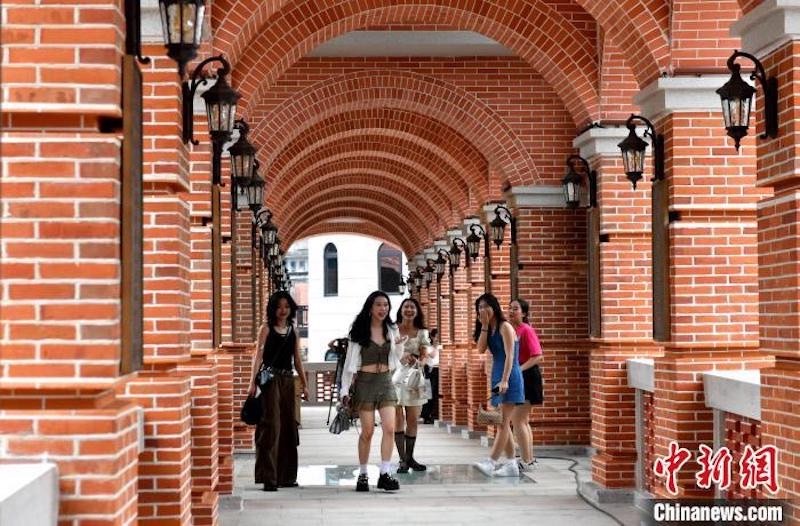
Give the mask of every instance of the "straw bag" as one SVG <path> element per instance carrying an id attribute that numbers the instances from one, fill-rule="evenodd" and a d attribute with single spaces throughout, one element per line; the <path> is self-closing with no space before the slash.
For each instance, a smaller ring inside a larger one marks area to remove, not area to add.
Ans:
<path id="1" fill-rule="evenodd" d="M 480 425 L 497 425 L 501 424 L 503 420 L 500 408 L 484 408 L 483 406 L 479 406 L 476 416 L 476 423 Z"/>

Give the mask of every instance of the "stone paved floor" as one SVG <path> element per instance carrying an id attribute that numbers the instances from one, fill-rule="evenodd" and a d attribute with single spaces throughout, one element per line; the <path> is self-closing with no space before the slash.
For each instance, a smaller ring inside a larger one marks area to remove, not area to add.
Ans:
<path id="1" fill-rule="evenodd" d="M 357 432 L 352 429 L 338 436 L 330 434 L 325 425 L 328 407 L 304 407 L 299 454 L 301 468 L 298 476 L 299 488 L 281 489 L 275 493 L 264 493 L 252 481 L 254 455 L 236 454 L 234 494 L 221 499 L 221 525 L 228 526 L 272 525 L 370 525 L 374 524 L 423 525 L 436 524 L 459 525 L 488 524 L 499 521 L 517 524 L 570 526 L 587 525 L 610 526 L 619 524 L 593 508 L 576 495 L 574 476 L 568 469 L 572 462 L 541 458 L 535 470 L 521 478 L 488 478 L 471 466 L 472 462 L 485 457 L 487 452 L 478 439 L 466 439 L 430 425 L 420 425 L 416 458 L 429 466 L 429 472 L 397 476 L 401 490 L 392 494 L 376 490 L 377 467 L 370 465 L 371 490 L 367 493 L 354 492 Z M 627 526 L 639 525 L 639 516 L 631 505 L 614 504 L 603 507 Z M 582 480 L 590 478 L 588 457 L 579 455 L 577 469 Z M 377 447 L 381 430 L 376 429 L 373 443 L 371 463 L 378 463 Z"/>

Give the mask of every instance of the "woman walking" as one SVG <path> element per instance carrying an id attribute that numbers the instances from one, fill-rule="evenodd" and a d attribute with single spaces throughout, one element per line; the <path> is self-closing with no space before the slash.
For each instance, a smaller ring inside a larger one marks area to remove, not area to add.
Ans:
<path id="1" fill-rule="evenodd" d="M 513 420 L 516 429 L 527 422 L 527 407 L 523 405 L 524 397 L 523 381 L 518 362 L 518 343 L 513 326 L 506 320 L 496 297 L 488 293 L 480 296 L 475 303 L 477 317 L 474 338 L 477 342 L 479 352 L 484 353 L 488 348 L 492 355 L 491 387 L 492 393 L 492 405 L 501 407 L 502 415 L 502 422 L 498 427 L 489 458 L 475 464 L 481 472 L 491 476 L 519 476 L 519 468 L 514 458 L 499 463 L 500 456 L 511 437 L 510 425 Z"/>
<path id="2" fill-rule="evenodd" d="M 528 323 L 529 305 L 527 301 L 518 298 L 511 302 L 509 308 L 509 321 L 515 329 L 519 343 L 518 360 L 523 377 L 524 389 L 524 406 L 528 418 L 531 405 L 541 405 L 543 401 L 542 384 L 542 376 L 538 365 L 542 358 L 542 349 L 536 330 Z M 517 439 L 520 449 L 522 459 L 519 466 L 522 471 L 528 469 L 534 461 L 532 453 L 532 434 L 527 417 L 523 425 L 518 426 L 514 425 L 515 436 L 522 437 Z M 513 445 L 510 441 L 507 451 L 513 451 Z M 519 426 L 519 434 L 516 432 Z M 514 457 L 512 453 L 509 457 Z"/>
<path id="3" fill-rule="evenodd" d="M 287 291 L 278 291 L 268 299 L 266 323 L 260 326 L 257 349 L 252 361 L 253 379 L 247 394 L 253 396 L 258 386 L 261 390 L 262 418 L 256 429 L 256 449 L 255 480 L 257 484 L 263 484 L 263 491 L 277 491 L 278 487 L 296 487 L 298 460 L 297 452 L 298 436 L 297 422 L 295 418 L 295 403 L 294 370 L 296 370 L 302 383 L 305 397 L 309 397 L 297 336 L 293 323 L 298 306 Z M 267 382 L 259 384 L 260 378 L 271 377 Z M 269 372 L 264 375 L 259 372 L 265 369 Z"/>
<path id="4" fill-rule="evenodd" d="M 431 343 L 430 350 L 425 361 L 425 368 L 427 376 L 431 383 L 431 397 L 422 408 L 421 415 L 424 424 L 433 424 L 435 419 L 438 419 L 439 387 L 439 354 L 441 350 L 441 345 L 438 338 L 438 329 L 434 328 L 429 331 Z"/>
<path id="5" fill-rule="evenodd" d="M 397 313 L 397 322 L 400 335 L 406 337 L 400 370 L 394 375 L 394 379 L 400 379 L 399 383 L 395 383 L 398 395 L 394 437 L 400 460 L 397 473 L 406 473 L 411 469 L 415 471 L 424 471 L 428 468 L 414 459 L 414 451 L 417 438 L 418 424 L 422 407 L 429 399 L 423 392 L 424 376 L 423 363 L 427 358 L 431 343 L 428 331 L 425 327 L 422 308 L 416 299 L 407 298 L 402 301 Z M 413 385 L 409 385 L 408 379 L 414 375 L 418 381 Z"/>
<path id="6" fill-rule="evenodd" d="M 399 483 L 390 473 L 397 394 L 392 382 L 392 371 L 399 367 L 406 338 L 401 336 L 391 321 L 389 314 L 391 306 L 388 295 L 381 291 L 375 291 L 368 296 L 361 310 L 353 322 L 349 335 L 349 343 L 343 372 L 340 399 L 358 412 L 362 424 L 358 444 L 360 470 L 355 491 L 369 491 L 367 468 L 375 422 L 375 409 L 380 414 L 382 430 L 380 474 L 377 487 L 386 490 L 399 490 Z M 353 386 L 352 400 L 349 399 L 351 382 Z"/>

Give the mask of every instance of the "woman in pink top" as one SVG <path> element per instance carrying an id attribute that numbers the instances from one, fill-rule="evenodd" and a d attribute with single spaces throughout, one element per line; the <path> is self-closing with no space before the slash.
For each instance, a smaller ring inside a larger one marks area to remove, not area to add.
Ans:
<path id="1" fill-rule="evenodd" d="M 543 401 L 543 389 L 542 378 L 539 365 L 542 359 L 542 348 L 536 331 L 529 323 L 528 315 L 529 311 L 529 303 L 522 299 L 515 299 L 510 303 L 509 320 L 514 327 L 519 341 L 519 351 L 518 358 L 524 381 L 525 405 L 541 405 Z M 532 447 L 532 435 L 529 424 L 521 428 L 522 433 L 521 448 L 530 451 Z"/>

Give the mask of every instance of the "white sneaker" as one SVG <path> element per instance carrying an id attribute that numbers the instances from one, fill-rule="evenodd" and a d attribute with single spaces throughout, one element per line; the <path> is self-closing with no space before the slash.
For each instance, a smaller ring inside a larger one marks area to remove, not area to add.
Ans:
<path id="1" fill-rule="evenodd" d="M 524 462 L 526 461 L 519 460 L 517 462 L 520 473 L 533 471 L 536 466 L 535 460 L 529 463 Z"/>
<path id="2" fill-rule="evenodd" d="M 490 459 L 484 459 L 484 460 L 476 462 L 473 464 L 480 472 L 489 477 L 493 476 L 496 466 L 495 462 Z"/>
<path id="3" fill-rule="evenodd" d="M 493 472 L 493 476 L 498 477 L 517 477 L 520 475 L 520 471 L 517 462 L 513 460 L 498 466 Z"/>

